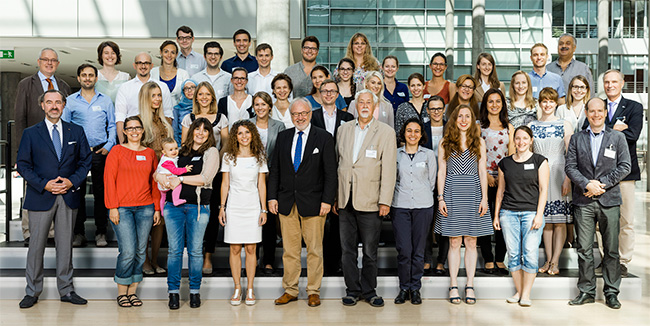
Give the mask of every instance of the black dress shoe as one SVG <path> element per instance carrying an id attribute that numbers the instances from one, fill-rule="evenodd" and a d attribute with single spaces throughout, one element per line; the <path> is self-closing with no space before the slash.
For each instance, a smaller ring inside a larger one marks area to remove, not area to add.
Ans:
<path id="1" fill-rule="evenodd" d="M 588 303 L 592 303 L 596 302 L 594 296 L 583 292 L 581 292 L 576 298 L 570 301 L 569 300 L 569 305 L 582 305 Z"/>
<path id="2" fill-rule="evenodd" d="M 436 268 L 435 270 L 434 268 L 434 275 L 437 276 L 445 276 L 447 275 L 447 271 L 444 268 L 440 269 Z"/>
<path id="3" fill-rule="evenodd" d="M 29 247 L 30 237 L 26 237 L 28 238 L 24 239 L 24 247 Z"/>
<path id="4" fill-rule="evenodd" d="M 407 290 L 401 289 L 397 297 L 395 298 L 394 303 L 397 304 L 402 304 L 406 302 L 407 299 L 408 301 L 410 297 L 410 293 L 409 290 Z"/>
<path id="5" fill-rule="evenodd" d="M 263 273 L 263 274 L 268 275 L 272 275 L 274 273 L 274 269 L 273 268 L 269 268 L 265 267 L 262 269 Z"/>
<path id="6" fill-rule="evenodd" d="M 179 294 L 177 293 L 169 293 L 169 304 L 168 302 L 169 309 L 174 310 L 179 309 L 180 305 L 179 298 Z"/>
<path id="7" fill-rule="evenodd" d="M 620 264 L 621 276 L 622 277 L 628 277 L 628 269 L 626 265 Z"/>
<path id="8" fill-rule="evenodd" d="M 73 291 L 66 295 L 61 297 L 60 300 L 63 302 L 68 302 L 77 305 L 83 305 L 87 304 L 87 300 L 83 298 L 78 295 Z"/>
<path id="9" fill-rule="evenodd" d="M 19 306 L 21 308 L 30 308 L 36 304 L 38 300 L 38 297 L 31 296 L 27 295 L 25 295 L 23 299 L 20 301 Z"/>
<path id="10" fill-rule="evenodd" d="M 412 290 L 410 300 L 411 300 L 411 304 L 417 305 L 422 304 L 422 302 L 421 295 L 419 290 Z"/>
<path id="11" fill-rule="evenodd" d="M 614 309 L 619 309 L 621 308 L 621 304 L 619 300 L 617 299 L 617 295 L 615 294 L 608 294 L 607 296 L 606 294 L 606 298 L 605 302 L 608 307 Z"/>
<path id="12" fill-rule="evenodd" d="M 200 307 L 201 303 L 200 294 L 196 293 L 197 294 L 190 293 L 190 307 L 192 308 L 196 308 Z"/>

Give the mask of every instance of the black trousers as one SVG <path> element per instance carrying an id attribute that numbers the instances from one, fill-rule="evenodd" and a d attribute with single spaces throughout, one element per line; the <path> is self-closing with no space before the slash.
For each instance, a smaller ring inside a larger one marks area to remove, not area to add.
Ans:
<path id="1" fill-rule="evenodd" d="M 342 253 L 341 249 L 341 245 L 339 216 L 330 212 L 326 218 L 323 241 L 323 248 L 324 270 L 325 274 L 333 274 L 337 272 L 341 266 L 341 257 Z"/>
<path id="2" fill-rule="evenodd" d="M 106 234 L 107 230 L 108 216 L 108 212 L 105 206 L 104 199 L 104 171 L 106 159 L 106 155 L 98 154 L 93 151 L 92 154 L 91 177 L 94 202 L 94 219 L 96 228 L 95 235 L 102 234 Z M 80 188 L 82 202 L 80 203 L 76 220 L 74 227 L 74 235 L 85 235 L 85 230 L 84 223 L 87 217 L 85 201 L 86 189 L 86 182 L 85 179 Z"/>
<path id="3" fill-rule="evenodd" d="M 220 226 L 218 218 L 219 214 L 219 209 L 221 194 L 220 196 L 221 191 L 222 173 L 217 173 L 214 178 L 212 184 L 213 188 L 211 193 L 210 204 L 210 216 L 208 224 L 205 231 L 204 238 L 204 252 L 209 253 L 214 253 L 215 249 Z"/>
<path id="4" fill-rule="evenodd" d="M 398 275 L 401 290 L 419 290 L 421 287 L 421 280 L 424 270 L 424 248 L 427 236 L 427 233 L 431 233 L 429 227 L 431 223 L 433 215 L 433 206 L 426 208 L 412 209 L 392 208 L 393 216 L 392 223 L 395 236 L 398 264 Z"/>
<path id="5" fill-rule="evenodd" d="M 260 247 L 259 245 L 255 248 L 257 248 L 257 256 L 260 257 L 259 252 L 261 246 L 262 247 L 263 253 L 261 257 L 261 265 L 263 266 L 270 265 L 275 268 L 275 254 L 277 243 L 277 215 L 273 214 L 269 212 L 267 215 L 267 219 L 266 223 L 262 226 L 262 242 Z"/>
<path id="6" fill-rule="evenodd" d="M 495 248 L 495 255 L 492 254 L 492 235 L 478 237 L 477 243 L 480 248 L 481 254 L 485 263 L 494 262 L 503 262 L 507 251 L 502 231 L 500 230 L 494 230 Z M 497 187 L 488 187 L 488 203 L 490 210 L 492 220 L 494 220 L 495 209 L 494 208 L 496 199 Z"/>

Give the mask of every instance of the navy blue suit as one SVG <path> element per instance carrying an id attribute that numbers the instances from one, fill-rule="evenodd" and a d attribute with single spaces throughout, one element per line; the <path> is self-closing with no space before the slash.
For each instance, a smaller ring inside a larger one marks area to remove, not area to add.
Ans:
<path id="1" fill-rule="evenodd" d="M 47 211 L 53 206 L 56 196 L 44 189 L 47 182 L 60 176 L 69 179 L 74 186 L 63 195 L 66 205 L 72 209 L 77 209 L 81 201 L 81 194 L 77 190 L 86 178 L 91 165 L 91 151 L 82 127 L 61 120 L 63 141 L 61 158 L 58 162 L 52 141 L 44 120 L 24 130 L 19 147 L 17 158 L 17 168 L 19 173 L 27 181 L 27 186 L 23 208 L 32 211 Z"/>

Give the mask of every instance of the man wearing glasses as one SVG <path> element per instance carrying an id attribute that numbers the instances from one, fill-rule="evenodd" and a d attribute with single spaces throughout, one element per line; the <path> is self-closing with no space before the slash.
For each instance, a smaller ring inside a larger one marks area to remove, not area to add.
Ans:
<path id="1" fill-rule="evenodd" d="M 313 86 L 310 76 L 311 71 L 316 64 L 316 60 L 319 50 L 319 40 L 314 36 L 307 36 L 302 41 L 301 46 L 302 60 L 295 64 L 286 68 L 284 72 L 286 74 L 290 77 L 293 85 L 293 98 L 299 98 L 307 96 Z"/>
<path id="2" fill-rule="evenodd" d="M 141 86 L 150 81 L 156 82 L 161 89 L 163 102 L 163 110 L 166 117 L 173 118 L 172 101 L 168 86 L 161 81 L 151 78 L 150 72 L 152 68 L 152 57 L 147 53 L 142 52 L 136 55 L 134 64 L 133 65 L 136 70 L 136 77 L 122 84 L 118 90 L 115 105 L 115 118 L 118 138 L 121 144 L 124 140 L 123 128 L 125 119 L 139 114 L 139 93 Z"/>
<path id="3" fill-rule="evenodd" d="M 193 30 L 187 26 L 180 26 L 176 32 L 176 40 L 180 47 L 180 51 L 176 60 L 178 64 L 178 68 L 186 70 L 190 76 L 195 74 L 206 68 L 206 60 L 197 52 L 193 51 L 192 47 L 194 40 Z"/>
<path id="4" fill-rule="evenodd" d="M 223 55 L 223 50 L 220 44 L 215 41 L 209 41 L 204 46 L 204 56 L 207 64 L 206 68 L 190 77 L 198 83 L 205 81 L 210 83 L 215 91 L 216 101 L 228 95 L 231 87 L 231 74 L 219 68 L 219 64 Z"/>
<path id="5" fill-rule="evenodd" d="M 71 92 L 71 88 L 66 82 L 54 75 L 59 64 L 58 55 L 54 49 L 50 48 L 43 48 L 37 61 L 39 71 L 35 74 L 20 81 L 18 85 L 15 104 L 15 111 L 16 135 L 13 148 L 18 148 L 18 141 L 22 138 L 23 130 L 40 122 L 45 118 L 44 112 L 39 104 L 38 99 L 46 90 L 59 90 L 66 98 Z M 22 228 L 25 244 L 28 244 L 30 236 L 28 221 L 27 211 L 23 211 Z M 49 238 L 54 238 L 54 231 L 52 226 L 49 233 Z"/>

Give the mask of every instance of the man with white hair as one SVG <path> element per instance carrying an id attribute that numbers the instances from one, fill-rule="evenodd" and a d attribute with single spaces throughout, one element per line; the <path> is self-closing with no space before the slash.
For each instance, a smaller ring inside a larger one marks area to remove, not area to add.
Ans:
<path id="1" fill-rule="evenodd" d="M 346 295 L 342 299 L 343 305 L 355 305 L 361 297 L 374 307 L 380 307 L 384 305 L 382 297 L 377 295 L 377 251 L 383 217 L 389 214 L 396 180 L 396 137 L 392 127 L 374 119 L 373 113 L 378 104 L 378 97 L 367 89 L 356 94 L 355 101 L 358 118 L 341 126 L 337 132 L 338 173 L 338 208 L 342 254 L 342 267 L 346 288 Z M 358 254 L 358 242 L 357 235 L 359 235 L 363 248 L 363 265 L 361 272 L 357 266 Z"/>
<path id="2" fill-rule="evenodd" d="M 547 70 L 561 76 L 567 95 L 570 91 L 568 88 L 571 80 L 577 75 L 581 75 L 587 79 L 592 94 L 595 92 L 591 70 L 589 68 L 585 63 L 578 61 L 573 57 L 577 46 L 577 40 L 571 33 L 564 33 L 558 40 L 558 59 L 545 66 Z"/>

